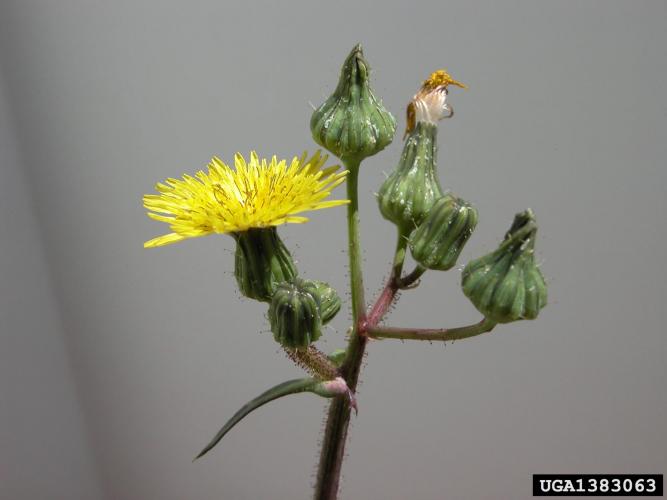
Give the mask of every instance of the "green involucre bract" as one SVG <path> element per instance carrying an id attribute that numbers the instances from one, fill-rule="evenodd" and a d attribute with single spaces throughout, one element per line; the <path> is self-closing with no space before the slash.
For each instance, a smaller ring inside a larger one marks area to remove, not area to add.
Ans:
<path id="1" fill-rule="evenodd" d="M 433 206 L 424 220 L 412 234 L 410 238 L 410 247 L 413 258 L 426 269 L 443 270 L 451 269 L 455 264 L 463 248 L 476 226 L 478 219 L 477 210 L 462 199 L 448 194 L 438 200 Z"/>
<path id="2" fill-rule="evenodd" d="M 396 122 L 394 118 L 384 107 L 371 90 L 369 79 L 370 67 L 364 58 L 361 46 L 357 45 L 348 56 L 342 68 L 338 85 L 334 92 L 312 115 L 310 123 L 311 132 L 315 141 L 341 159 L 359 161 L 366 157 L 376 154 L 390 144 L 395 134 Z"/>
<path id="3" fill-rule="evenodd" d="M 411 230 L 421 223 L 437 200 L 443 196 L 443 192 L 437 177 L 436 165 L 437 159 L 437 125 L 419 122 L 406 139 L 400 160 L 396 168 L 383 183 L 378 194 L 378 200 L 381 213 L 384 217 L 400 227 Z"/>
<path id="4" fill-rule="evenodd" d="M 320 314 L 318 299 L 309 291 L 303 280 L 297 278 L 291 282 L 280 283 L 276 288 L 272 298 L 269 310 L 269 318 L 274 339 L 284 347 L 295 349 L 305 349 L 322 335 L 322 322 Z"/>
<path id="5" fill-rule="evenodd" d="M 512 226 L 497 250 L 487 255 L 472 261 L 465 267 L 462 277 L 462 287 L 464 293 L 481 313 L 491 320 L 502 323 L 525 319 L 535 319 L 547 302 L 547 288 L 543 275 L 535 263 L 534 248 L 537 229 L 534 216 L 531 209 L 516 215 Z"/>
<path id="6" fill-rule="evenodd" d="M 290 281 L 297 276 L 297 269 L 288 250 L 278 235 L 275 227 L 255 229 L 233 234 L 237 243 L 235 257 L 235 276 L 241 293 L 247 297 L 261 301 L 270 301 L 277 284 L 286 281 Z"/>

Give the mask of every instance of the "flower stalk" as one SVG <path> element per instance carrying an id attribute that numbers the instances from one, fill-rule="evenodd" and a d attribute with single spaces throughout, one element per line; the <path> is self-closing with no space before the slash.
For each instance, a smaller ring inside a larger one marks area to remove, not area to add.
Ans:
<path id="1" fill-rule="evenodd" d="M 450 341 L 459 340 L 472 337 L 489 332 L 494 329 L 497 323 L 486 318 L 478 323 L 467 326 L 448 329 L 431 329 L 409 328 L 385 327 L 376 327 L 370 328 L 367 332 L 368 337 L 375 339 L 390 339 L 411 340 L 434 341 Z"/>
<path id="2" fill-rule="evenodd" d="M 360 162 L 356 161 L 350 161 L 345 164 L 350 173 L 347 184 L 347 197 L 349 201 L 347 208 L 348 245 L 352 301 L 352 306 L 353 324 L 356 326 L 362 321 L 365 313 L 365 305 L 364 290 L 362 270 L 362 262 L 359 229 L 360 222 L 358 198 L 358 186 L 359 168 Z"/>
<path id="3" fill-rule="evenodd" d="M 411 284 L 401 279 L 401 275 L 405 259 L 407 246 L 407 237 L 408 231 L 399 226 L 398 230 L 396 246 L 390 275 L 385 286 L 370 311 L 365 325 L 364 334 L 371 328 L 378 324 L 391 306 L 399 290 Z"/>
<path id="4" fill-rule="evenodd" d="M 284 348 L 287 355 L 291 360 L 313 375 L 317 379 L 326 381 L 335 379 L 340 376 L 340 371 L 326 355 L 313 346 L 303 349 Z"/>

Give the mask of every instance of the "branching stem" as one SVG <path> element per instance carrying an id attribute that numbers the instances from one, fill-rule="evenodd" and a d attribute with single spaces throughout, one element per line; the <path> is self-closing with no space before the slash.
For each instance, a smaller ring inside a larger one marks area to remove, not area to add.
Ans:
<path id="1" fill-rule="evenodd" d="M 447 329 L 422 329 L 408 328 L 386 327 L 374 327 L 369 329 L 366 333 L 368 337 L 378 339 L 391 338 L 389 339 L 416 340 L 439 341 L 450 341 L 463 339 L 489 332 L 496 326 L 495 322 L 486 318 L 478 323 L 462 327 Z"/>
<path id="2" fill-rule="evenodd" d="M 358 187 L 359 161 L 348 161 L 344 164 L 350 172 L 347 181 L 347 195 L 350 202 L 347 207 L 348 243 L 352 301 L 353 324 L 350 334 L 345 361 L 341 369 L 341 373 L 351 391 L 355 391 L 367 341 L 366 335 L 360 335 L 361 326 L 366 322 L 359 230 Z M 350 405 L 348 399 L 338 396 L 332 401 L 328 414 L 321 452 L 314 498 L 318 500 L 336 500 L 350 417 Z"/>
<path id="3" fill-rule="evenodd" d="M 347 211 L 349 258 L 352 300 L 353 325 L 351 329 L 345 360 L 340 369 L 341 376 L 345 379 L 350 390 L 355 393 L 368 338 L 399 338 L 423 340 L 453 340 L 472 336 L 489 331 L 494 327 L 495 323 L 485 320 L 476 325 L 448 330 L 425 330 L 377 327 L 391 306 L 399 290 L 409 288 L 418 281 L 426 269 L 418 265 L 412 272 L 401 278 L 410 230 L 405 228 L 399 228 L 391 273 L 384 288 L 367 315 L 364 296 L 359 230 L 358 185 L 359 162 L 349 161 L 344 162 L 350 173 L 347 180 L 347 194 L 350 201 Z M 320 458 L 314 496 L 315 500 L 336 500 L 350 419 L 350 398 L 337 397 L 332 401 L 328 414 Z"/>
<path id="4" fill-rule="evenodd" d="M 407 289 L 412 288 L 416 286 L 417 282 L 421 277 L 421 276 L 428 270 L 420 265 L 417 265 L 413 271 L 398 280 L 397 285 L 398 289 Z"/>
<path id="5" fill-rule="evenodd" d="M 375 303 L 369 313 L 366 321 L 360 334 L 365 335 L 368 329 L 375 327 L 381 320 L 391 306 L 399 289 L 405 288 L 419 278 L 423 271 L 416 275 L 416 270 L 411 273 L 405 278 L 401 278 L 405 257 L 408 240 L 409 230 L 405 229 L 399 227 L 396 247 L 392 269 L 390 276 L 383 290 Z"/>

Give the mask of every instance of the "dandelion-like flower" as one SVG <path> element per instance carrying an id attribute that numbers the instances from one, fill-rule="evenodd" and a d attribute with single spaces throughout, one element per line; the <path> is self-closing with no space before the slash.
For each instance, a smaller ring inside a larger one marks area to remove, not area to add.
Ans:
<path id="1" fill-rule="evenodd" d="M 310 210 L 315 210 L 346 204 L 348 200 L 325 200 L 334 188 L 344 181 L 347 171 L 339 172 L 339 166 L 323 167 L 329 157 L 318 152 L 308 158 L 306 153 L 288 163 L 273 156 L 271 160 L 261 159 L 252 151 L 248 163 L 239 152 L 234 156 L 235 170 L 215 156 L 208 165 L 208 173 L 199 170 L 194 176 L 184 175 L 182 180 L 170 178 L 156 185 L 157 194 L 146 194 L 143 199 L 150 218 L 169 224 L 172 232 L 150 240 L 143 245 L 147 248 L 166 245 L 186 239 L 210 234 L 241 233 L 257 228 L 269 228 L 288 223 L 305 223 L 309 218 L 295 214 Z"/>

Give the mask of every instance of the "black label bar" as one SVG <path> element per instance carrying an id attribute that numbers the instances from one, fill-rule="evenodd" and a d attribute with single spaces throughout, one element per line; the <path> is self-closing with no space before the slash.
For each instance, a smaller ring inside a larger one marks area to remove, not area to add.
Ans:
<path id="1" fill-rule="evenodd" d="M 549 496 L 553 497 L 578 496 L 618 497 L 630 496 L 659 497 L 663 495 L 663 474 L 600 474 L 588 475 L 566 474 L 533 474 L 533 496 Z"/>

